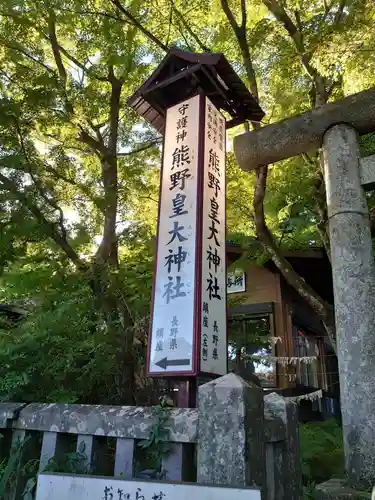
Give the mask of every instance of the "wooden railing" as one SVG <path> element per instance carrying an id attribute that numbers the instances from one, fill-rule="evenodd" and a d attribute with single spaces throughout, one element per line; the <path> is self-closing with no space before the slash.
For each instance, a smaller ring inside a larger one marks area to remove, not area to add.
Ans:
<path id="1" fill-rule="evenodd" d="M 249 385 L 236 375 L 231 374 L 199 387 L 198 409 L 171 409 L 164 425 L 172 449 L 162 460 L 162 468 L 165 472 L 164 479 L 227 485 L 256 485 L 262 489 L 264 499 L 271 500 L 281 499 L 296 500 L 301 499 L 301 483 L 299 461 L 298 425 L 295 405 L 273 393 L 264 398 L 261 389 Z M 34 404 L 1 403 L 0 408 L 0 432 L 4 435 L 1 452 L 4 457 L 9 452 L 10 446 L 30 438 L 33 443 L 23 460 L 39 458 L 39 470 L 43 470 L 53 457 L 56 461 L 67 452 L 84 451 L 85 467 L 97 474 L 129 479 L 139 475 L 134 466 L 139 449 L 137 445 L 140 440 L 148 439 L 152 431 L 158 424 L 158 414 L 154 408 L 65 404 Z M 20 476 L 11 500 L 21 500 L 24 482 Z"/>

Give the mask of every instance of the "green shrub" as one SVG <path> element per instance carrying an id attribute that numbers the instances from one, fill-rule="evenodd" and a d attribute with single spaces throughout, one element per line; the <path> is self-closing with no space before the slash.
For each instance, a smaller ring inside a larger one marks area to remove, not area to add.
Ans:
<path id="1" fill-rule="evenodd" d="M 310 483 L 306 485 L 303 485 L 303 495 L 302 499 L 305 500 L 315 500 L 315 485 L 314 483 Z"/>
<path id="2" fill-rule="evenodd" d="M 14 444 L 11 449 L 8 457 L 5 457 L 0 464 L 0 499 L 8 498 L 8 496 L 12 496 L 20 478 L 26 483 L 24 490 L 21 496 L 23 500 L 34 500 L 37 480 L 37 474 L 39 467 L 39 460 L 35 459 L 29 460 L 24 463 L 23 458 L 31 438 L 29 435 L 24 441 L 19 441 Z M 78 451 L 64 454 L 60 457 L 53 456 L 44 468 L 43 472 L 56 472 L 70 474 L 87 474 L 89 471 L 86 464 L 87 460 L 84 443 L 81 443 Z"/>
<path id="3" fill-rule="evenodd" d="M 334 420 L 328 420 L 324 422 L 300 424 L 300 441 L 303 481 L 305 485 L 318 484 L 327 480 L 333 477 L 344 477 L 344 456 L 342 430 L 338 423 Z"/>

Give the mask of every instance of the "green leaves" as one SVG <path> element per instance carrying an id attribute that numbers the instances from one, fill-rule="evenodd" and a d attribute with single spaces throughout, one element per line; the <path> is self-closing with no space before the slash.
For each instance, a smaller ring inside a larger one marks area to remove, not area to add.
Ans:
<path id="1" fill-rule="evenodd" d="M 20 0 L 4 0 L 0 16 L 0 268 L 0 301 L 28 304 L 30 314 L 18 327 L 2 325 L 0 335 L 0 397 L 32 401 L 104 401 L 121 396 L 116 390 L 121 386 L 121 338 L 128 349 L 136 351 L 135 370 L 143 369 L 147 317 L 150 305 L 157 213 L 161 144 L 159 136 L 127 106 L 127 99 L 150 74 L 164 55 L 163 47 L 172 43 L 187 50 L 224 52 L 244 82 L 249 83 L 244 55 L 219 0 L 193 1 L 175 0 L 116 2 L 52 0 L 48 19 L 43 1 L 33 0 L 26 4 Z M 333 0 L 325 10 L 324 2 L 280 2 L 300 35 L 297 42 L 261 0 L 246 1 L 245 39 L 255 74 L 261 104 L 266 112 L 265 123 L 276 121 L 311 108 L 315 70 L 321 75 L 334 98 L 374 85 L 375 64 L 371 54 L 375 44 L 370 32 L 375 18 L 373 1 L 353 0 L 340 15 L 340 0 Z M 316 205 L 318 181 L 322 173 L 313 155 L 308 158 L 293 158 L 270 169 L 265 204 L 266 220 L 280 246 L 300 248 L 320 243 L 316 225 L 320 218 Z M 227 200 L 228 238 L 240 244 L 246 251 L 242 259 L 260 262 L 264 254 L 255 238 L 253 214 L 254 176 L 239 170 L 231 150 L 231 138 L 244 130 L 238 127 L 228 132 L 227 179 Z M 110 224 L 110 252 L 100 261 L 97 253 Z M 237 24 L 242 21 L 241 2 L 228 2 Z M 363 150 L 369 155 L 375 149 L 370 136 L 363 140 Z M 136 326 L 119 321 L 123 311 L 129 310 Z M 114 88 L 121 89 L 117 99 L 112 99 Z M 153 441 L 161 439 L 155 428 Z"/>
<path id="2" fill-rule="evenodd" d="M 344 457 L 342 431 L 335 419 L 324 422 L 304 424 L 300 426 L 301 456 L 303 477 L 305 484 L 314 483 L 318 484 L 333 477 L 343 477 L 344 473 Z"/>
<path id="3" fill-rule="evenodd" d="M 163 474 L 162 465 L 162 458 L 165 458 L 171 452 L 171 447 L 168 442 L 169 434 L 169 429 L 165 426 L 169 416 L 168 408 L 169 409 L 174 406 L 172 401 L 168 396 L 160 397 L 160 402 L 158 406 L 153 407 L 155 423 L 154 424 L 147 439 L 139 441 L 138 446 L 142 452 L 142 456 L 138 458 L 136 465 L 139 473 L 147 469 L 156 477 L 161 478 Z"/>

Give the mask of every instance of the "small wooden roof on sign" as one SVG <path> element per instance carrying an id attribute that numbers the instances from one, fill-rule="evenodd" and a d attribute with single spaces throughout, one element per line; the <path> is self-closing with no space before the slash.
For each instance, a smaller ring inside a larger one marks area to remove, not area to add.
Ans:
<path id="1" fill-rule="evenodd" d="M 227 129 L 243 123 L 247 120 L 260 121 L 264 118 L 264 113 L 255 99 L 235 72 L 223 54 L 219 53 L 205 53 L 199 54 L 176 49 L 171 49 L 153 73 L 130 98 L 128 102 L 132 108 L 162 134 L 164 134 L 166 109 L 200 92 L 209 97 L 215 107 L 229 114 L 231 118 L 227 122 Z"/>

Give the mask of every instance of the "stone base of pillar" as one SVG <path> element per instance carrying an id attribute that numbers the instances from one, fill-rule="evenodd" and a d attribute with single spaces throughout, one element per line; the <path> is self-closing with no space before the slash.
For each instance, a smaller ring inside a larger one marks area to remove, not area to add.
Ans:
<path id="1" fill-rule="evenodd" d="M 349 487 L 346 481 L 341 479 L 333 479 L 321 484 L 316 487 L 315 500 L 371 500 L 371 492 L 367 492 L 355 490 Z"/>

